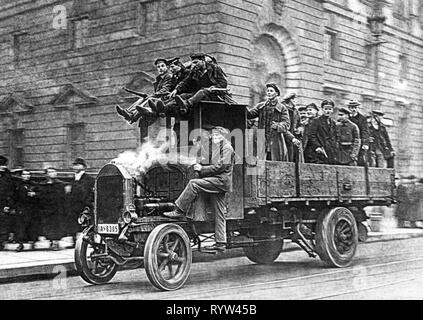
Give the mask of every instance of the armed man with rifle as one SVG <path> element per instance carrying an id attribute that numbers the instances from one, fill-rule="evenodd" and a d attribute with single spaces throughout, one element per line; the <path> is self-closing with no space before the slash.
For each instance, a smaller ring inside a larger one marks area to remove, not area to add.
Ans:
<path id="1" fill-rule="evenodd" d="M 170 94 L 170 98 L 174 98 L 179 107 L 182 114 L 186 113 L 200 102 L 204 100 L 215 101 L 222 101 L 231 104 L 236 103 L 231 97 L 227 88 L 228 84 L 224 73 L 220 66 L 214 63 L 206 62 L 206 55 L 202 53 L 191 54 L 192 65 L 191 70 L 188 76 L 176 86 L 175 90 Z"/>
<path id="2" fill-rule="evenodd" d="M 155 65 L 159 74 L 156 78 L 156 80 L 153 85 L 154 87 L 154 93 L 150 97 L 149 95 L 124 88 L 124 90 L 140 97 L 140 99 L 128 108 L 124 109 L 119 106 L 116 106 L 116 112 L 131 124 L 137 122 L 143 115 L 153 117 L 158 117 L 156 106 L 157 104 L 157 100 L 166 99 L 173 88 L 173 81 L 172 74 L 168 68 L 168 60 L 160 58 L 155 61 Z"/>
<path id="3" fill-rule="evenodd" d="M 281 103 L 288 111 L 290 121 L 290 125 L 289 129 L 284 134 L 286 145 L 288 152 L 288 162 L 297 162 L 304 163 L 304 158 L 302 144 L 300 140 L 301 136 L 298 131 L 301 126 L 301 120 L 299 111 L 296 108 L 295 100 L 297 97 L 296 93 L 290 93 L 285 95 L 282 99 Z"/>

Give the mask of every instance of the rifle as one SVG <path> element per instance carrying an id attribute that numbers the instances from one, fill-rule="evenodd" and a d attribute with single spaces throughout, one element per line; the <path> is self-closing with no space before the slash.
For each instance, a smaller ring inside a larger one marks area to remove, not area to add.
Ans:
<path id="1" fill-rule="evenodd" d="M 148 97 L 149 95 L 147 94 L 134 91 L 125 87 L 122 87 L 123 90 L 127 92 L 135 95 L 139 97 L 144 99 Z"/>
<path id="2" fill-rule="evenodd" d="M 296 93 L 292 93 L 290 94 L 289 94 L 284 97 L 283 98 L 282 100 L 286 102 L 289 102 L 297 97 Z"/>
<path id="3" fill-rule="evenodd" d="M 214 93 L 222 92 L 226 92 L 226 93 L 230 92 L 230 89 L 228 88 L 212 88 L 208 90 L 211 92 L 216 92 Z"/>

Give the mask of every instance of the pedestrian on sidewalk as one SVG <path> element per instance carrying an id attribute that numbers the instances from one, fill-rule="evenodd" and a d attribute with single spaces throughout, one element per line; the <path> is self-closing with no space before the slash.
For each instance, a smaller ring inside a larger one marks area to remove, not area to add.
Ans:
<path id="1" fill-rule="evenodd" d="M 17 199 L 16 204 L 16 239 L 19 244 L 17 251 L 22 251 L 24 247 L 24 243 L 28 243 L 32 246 L 33 243 L 37 241 L 41 228 L 41 220 L 39 208 L 39 195 L 38 184 L 32 180 L 30 171 L 23 169 L 20 180 L 18 180 L 16 188 Z"/>
<path id="2" fill-rule="evenodd" d="M 77 158 L 73 164 L 73 169 L 75 173 L 74 178 L 71 185 L 67 187 L 68 207 L 67 228 L 66 232 L 67 236 L 73 236 L 75 241 L 77 233 L 82 231 L 80 226 L 77 221 L 80 214 L 87 206 L 92 212 L 94 199 L 94 187 L 95 179 L 87 174 L 86 171 L 88 166 L 85 160 L 81 158 Z"/>
<path id="3" fill-rule="evenodd" d="M 50 245 L 52 249 L 59 249 L 59 240 L 64 237 L 64 224 L 66 218 L 64 204 L 65 206 L 65 182 L 58 179 L 56 169 L 52 167 L 48 167 L 44 172 L 45 176 L 43 181 L 40 184 L 40 200 L 42 211 L 42 226 L 43 236 L 46 236 L 47 241 L 51 241 Z"/>
<path id="4" fill-rule="evenodd" d="M 3 249 L 4 244 L 8 239 L 11 227 L 10 222 L 10 217 L 16 201 L 15 186 L 12 176 L 8 168 L 8 159 L 5 157 L 0 155 L 0 250 Z"/>

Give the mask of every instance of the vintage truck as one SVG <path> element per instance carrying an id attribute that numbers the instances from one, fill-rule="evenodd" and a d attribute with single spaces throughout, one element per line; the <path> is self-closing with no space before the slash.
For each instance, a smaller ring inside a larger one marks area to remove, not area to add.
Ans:
<path id="1" fill-rule="evenodd" d="M 289 240 L 297 244 L 312 257 L 318 257 L 331 267 L 347 267 L 351 265 L 358 246 L 359 230 L 366 232 L 360 223 L 368 219 L 364 210 L 368 206 L 389 206 L 395 202 L 395 170 L 387 169 L 263 161 L 253 157 L 246 148 L 234 148 L 241 163 L 235 164 L 233 178 L 234 191 L 227 195 L 228 210 L 227 223 L 228 249 L 242 247 L 247 258 L 258 264 L 269 264 L 275 261 L 283 250 L 284 241 Z M 140 176 L 133 175 L 124 166 L 117 163 L 109 163 L 102 168 L 97 176 L 95 186 L 95 206 L 93 212 L 81 213 L 80 222 L 86 229 L 78 240 L 75 251 L 75 263 L 80 276 L 90 284 L 103 284 L 110 281 L 121 266 L 133 261 L 143 261 L 148 278 L 154 286 L 161 290 L 177 290 L 185 284 L 190 272 L 193 250 L 202 251 L 201 243 L 211 238 L 214 231 L 214 216 L 208 205 L 192 205 L 201 221 L 168 219 L 162 216 L 162 212 L 172 210 L 174 201 L 194 174 L 190 165 L 170 163 L 165 166 L 154 164 Z M 219 125 L 229 129 L 247 132 L 246 106 L 203 101 L 187 120 L 190 130 L 204 128 L 205 124 Z"/>

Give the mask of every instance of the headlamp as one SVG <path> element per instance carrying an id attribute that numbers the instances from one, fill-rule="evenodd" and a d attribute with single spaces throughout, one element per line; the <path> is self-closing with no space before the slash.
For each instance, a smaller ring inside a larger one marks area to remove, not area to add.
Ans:
<path id="1" fill-rule="evenodd" d="M 138 215 L 136 213 L 136 209 L 135 205 L 131 204 L 127 206 L 125 211 L 122 215 L 122 218 L 125 224 L 129 224 L 134 221 L 138 218 Z"/>

